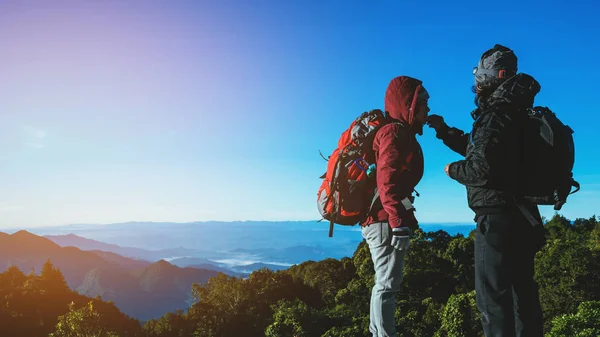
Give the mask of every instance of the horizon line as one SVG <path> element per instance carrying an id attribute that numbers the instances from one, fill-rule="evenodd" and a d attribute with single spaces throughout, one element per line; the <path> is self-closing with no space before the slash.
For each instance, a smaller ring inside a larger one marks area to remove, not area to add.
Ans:
<path id="1" fill-rule="evenodd" d="M 178 224 L 182 225 L 189 224 L 225 223 L 303 223 L 314 222 L 315 224 L 319 222 L 318 220 L 228 220 L 206 220 L 202 221 L 190 221 L 186 222 L 166 221 L 130 221 L 120 222 L 98 223 L 74 223 L 57 225 L 19 226 L 0 226 L 0 231 L 8 229 L 12 230 L 19 229 L 36 229 L 65 227 L 88 226 L 103 226 L 141 224 Z M 425 222 L 419 223 L 419 226 L 424 225 L 424 226 L 439 225 L 472 225 L 476 224 L 472 220 L 462 222 L 458 221 L 440 222 Z M 336 224 L 337 227 L 355 227 L 359 226 L 358 224 L 351 226 Z M 325 226 L 328 221 L 322 221 Z"/>

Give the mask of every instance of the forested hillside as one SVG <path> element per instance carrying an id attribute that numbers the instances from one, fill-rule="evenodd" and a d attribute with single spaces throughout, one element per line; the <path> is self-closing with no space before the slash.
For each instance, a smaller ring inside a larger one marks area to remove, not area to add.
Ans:
<path id="1" fill-rule="evenodd" d="M 220 274 L 205 283 L 191 286 L 196 301 L 188 310 L 167 313 L 159 319 L 139 322 L 122 314 L 110 303 L 84 297 L 69 290 L 60 272 L 47 263 L 39 276 L 34 274 L 26 275 L 14 267 L 0 274 L 0 295 L 5 304 L 0 308 L 0 331 L 16 331 L 11 336 L 57 336 L 87 336 L 92 334 L 72 334 L 69 329 L 101 331 L 96 336 L 150 336 L 155 337 L 200 336 L 287 336 L 368 337 L 368 321 L 370 290 L 373 284 L 373 268 L 367 246 L 361 242 L 352 257 L 306 262 L 278 272 L 265 269 L 255 271 L 247 278 L 237 278 Z M 460 235 L 450 236 L 444 231 L 426 233 L 420 230 L 414 235 L 406 263 L 403 290 L 397 297 L 396 323 L 401 336 L 482 336 L 478 312 L 474 304 L 473 263 L 473 231 L 467 238 Z M 539 285 L 547 337 L 569 336 L 588 337 L 600 335 L 600 226 L 595 217 L 571 221 L 558 214 L 545 224 L 548 242 L 536 257 L 535 277 Z"/>

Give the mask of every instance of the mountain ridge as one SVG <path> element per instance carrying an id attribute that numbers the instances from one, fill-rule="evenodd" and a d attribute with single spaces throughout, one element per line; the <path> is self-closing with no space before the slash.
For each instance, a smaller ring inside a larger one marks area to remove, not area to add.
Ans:
<path id="1" fill-rule="evenodd" d="M 23 271 L 33 270 L 39 272 L 45 262 L 49 260 L 62 273 L 69 288 L 81 294 L 92 298 L 99 296 L 104 300 L 112 300 L 122 312 L 142 320 L 159 317 L 164 313 L 187 308 L 192 283 L 204 283 L 219 273 L 215 271 L 190 267 L 183 269 L 164 260 L 146 265 L 142 264 L 137 268 L 125 267 L 123 261 L 133 261 L 117 254 L 98 251 L 85 251 L 73 246 L 62 247 L 49 239 L 30 233 L 24 229 L 10 235 L 0 235 L 0 272 L 6 270 L 13 265 Z M 102 258 L 102 254 L 110 256 L 114 261 L 108 261 Z"/>

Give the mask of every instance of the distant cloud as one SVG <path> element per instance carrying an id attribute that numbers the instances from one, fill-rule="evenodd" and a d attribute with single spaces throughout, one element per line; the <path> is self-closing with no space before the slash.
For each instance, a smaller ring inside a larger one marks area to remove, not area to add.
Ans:
<path id="1" fill-rule="evenodd" d="M 47 133 L 45 130 L 31 126 L 23 126 L 23 132 L 26 146 L 37 149 L 41 149 L 45 146 L 44 141 L 47 135 Z"/>

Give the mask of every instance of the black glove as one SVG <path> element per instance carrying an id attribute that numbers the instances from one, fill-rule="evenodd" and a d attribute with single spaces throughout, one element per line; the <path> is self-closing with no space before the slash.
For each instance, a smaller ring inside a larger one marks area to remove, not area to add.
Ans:
<path id="1" fill-rule="evenodd" d="M 448 129 L 448 125 L 445 122 L 443 117 L 435 114 L 433 114 L 428 116 L 427 121 L 427 125 L 431 128 L 432 128 L 438 133 L 443 132 Z"/>

